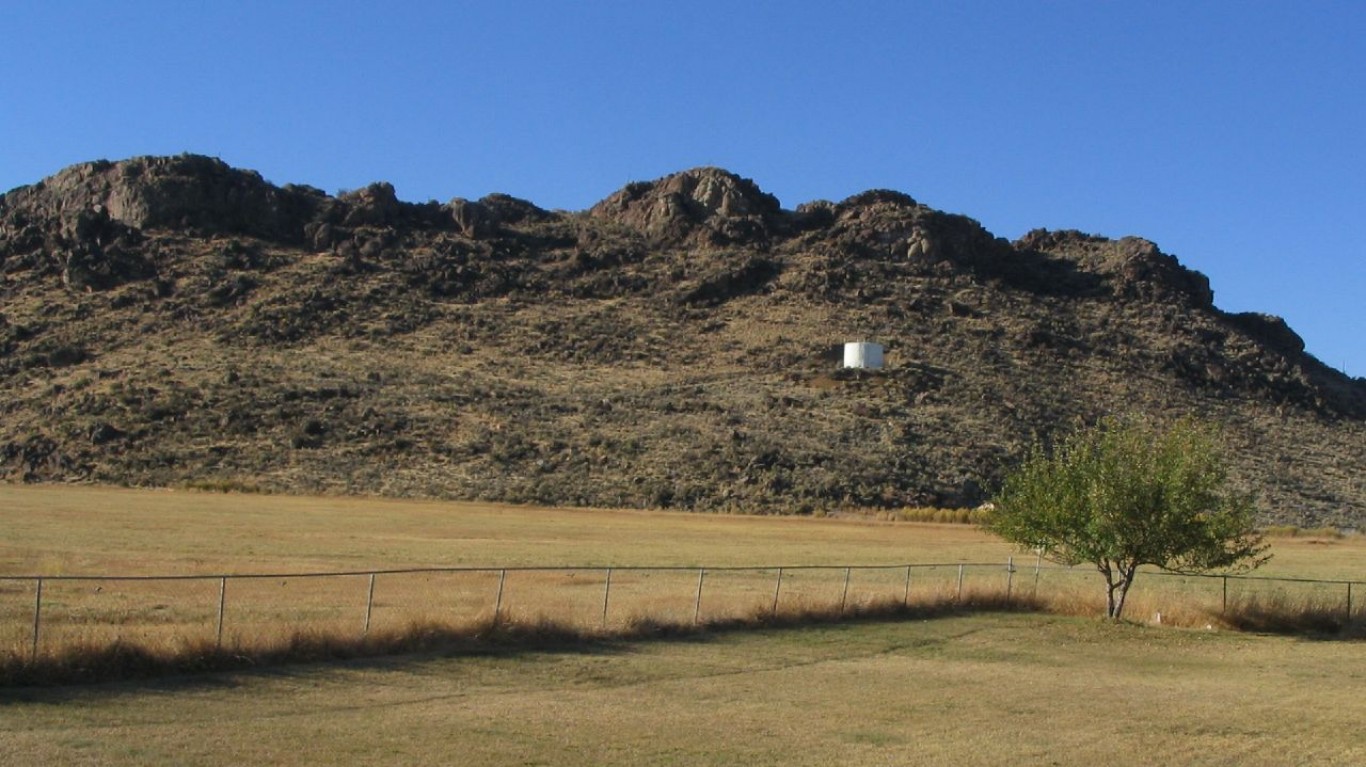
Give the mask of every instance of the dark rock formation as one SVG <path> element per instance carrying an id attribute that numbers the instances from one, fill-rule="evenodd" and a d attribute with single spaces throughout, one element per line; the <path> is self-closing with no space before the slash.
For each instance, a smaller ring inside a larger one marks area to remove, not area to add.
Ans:
<path id="1" fill-rule="evenodd" d="M 751 181 L 717 168 L 699 168 L 671 175 L 658 181 L 632 183 L 590 209 L 590 215 L 636 228 L 662 241 L 681 241 L 716 245 L 737 244 L 761 244 L 768 241 L 780 228 L 784 215 L 777 199 L 761 190 Z"/>
<path id="2" fill-rule="evenodd" d="M 142 157 L 118 163 L 96 162 L 73 166 L 37 184 L 7 193 L 7 207 L 30 218 L 67 220 L 100 208 L 113 220 L 133 229 L 171 228 L 196 230 L 203 234 L 245 234 L 280 242 L 299 243 L 303 226 L 324 198 L 319 191 L 305 187 L 276 188 L 253 172 L 234 169 L 217 159 L 191 155 L 171 157 Z"/>
<path id="3" fill-rule="evenodd" d="M 1265 314 L 1249 312 L 1228 315 L 1228 320 L 1235 326 L 1280 353 L 1289 357 L 1297 356 L 1305 352 L 1305 344 L 1302 338 L 1289 327 L 1281 317 Z"/>
<path id="4" fill-rule="evenodd" d="M 1137 299 L 1150 302 L 1180 301 L 1200 310 L 1213 308 L 1213 294 L 1207 277 L 1200 273 L 1181 266 L 1175 257 L 1162 253 L 1156 245 L 1145 239 L 1134 237 L 1112 240 L 1071 230 L 1061 231 L 1033 230 L 1015 243 L 1016 248 L 1044 253 L 1076 262 L 1081 269 L 1104 276 L 1117 297 Z"/>

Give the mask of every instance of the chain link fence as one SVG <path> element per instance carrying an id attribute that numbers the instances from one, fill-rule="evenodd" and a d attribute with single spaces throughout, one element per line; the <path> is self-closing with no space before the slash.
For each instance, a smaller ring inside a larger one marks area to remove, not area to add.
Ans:
<path id="1" fill-rule="evenodd" d="M 643 622 L 683 626 L 811 611 L 857 612 L 866 608 L 946 604 L 985 593 L 1006 599 L 1043 598 L 1055 604 L 1074 600 L 1083 612 L 1103 594 L 1094 569 L 1047 566 L 1040 560 L 1021 563 L 1008 562 L 782 567 L 585 567 L 445 568 L 313 573 L 144 577 L 120 576 L 0 576 L 0 651 L 29 660 L 67 650 L 133 643 L 165 650 L 208 646 L 244 652 L 279 645 L 298 635 L 344 638 L 427 625 L 472 626 L 491 621 L 542 622 L 592 631 L 615 631 Z M 1148 619 L 1140 610 L 1153 610 L 1158 621 L 1166 604 L 1215 615 L 1233 608 L 1305 606 L 1352 621 L 1362 613 L 1363 582 L 1238 576 L 1202 576 L 1152 572 L 1141 575 L 1130 595 L 1130 616 Z"/>

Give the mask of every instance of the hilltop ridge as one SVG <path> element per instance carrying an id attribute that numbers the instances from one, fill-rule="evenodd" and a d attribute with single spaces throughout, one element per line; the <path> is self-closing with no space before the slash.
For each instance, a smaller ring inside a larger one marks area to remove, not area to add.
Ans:
<path id="1" fill-rule="evenodd" d="M 184 155 L 84 163 L 0 196 L 0 474 L 20 481 L 81 481 L 470 498 L 550 504 L 795 512 L 842 508 L 977 504 L 1032 441 L 1105 413 L 1138 409 L 1164 419 L 1192 412 L 1225 424 L 1239 482 L 1259 494 L 1267 521 L 1360 526 L 1366 518 L 1366 384 L 1321 364 L 1279 317 L 1219 310 L 1208 279 L 1146 239 L 1037 230 L 1009 243 L 970 218 L 936 210 L 899 191 L 879 190 L 786 208 L 754 182 L 718 168 L 699 168 L 624 186 L 584 212 L 547 211 L 511 195 L 409 204 L 384 182 L 334 196 L 305 185 L 278 185 L 212 158 Z M 879 374 L 837 370 L 838 344 L 865 337 L 886 344 L 889 366 Z"/>

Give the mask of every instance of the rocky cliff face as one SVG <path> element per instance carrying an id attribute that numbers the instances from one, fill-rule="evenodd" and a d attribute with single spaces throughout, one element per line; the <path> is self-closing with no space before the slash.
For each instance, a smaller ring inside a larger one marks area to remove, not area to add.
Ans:
<path id="1" fill-rule="evenodd" d="M 797 512 L 853 506 L 975 505 L 1032 441 L 1104 413 L 1139 409 L 1166 418 L 1194 412 L 1225 424 L 1242 483 L 1260 494 L 1267 520 L 1359 526 L 1366 517 L 1366 382 L 1345 377 L 1306 354 L 1302 340 L 1277 317 L 1220 312 L 1207 279 L 1146 240 L 1038 230 L 1008 243 L 966 217 L 941 213 L 899 192 L 879 190 L 787 210 L 752 181 L 709 167 L 628 185 L 583 213 L 549 212 L 507 194 L 418 205 L 402 202 L 384 182 L 335 197 L 306 186 L 279 186 L 210 158 L 183 156 L 82 164 L 0 197 L 0 468 L 12 480 L 81 481 L 478 498 L 558 504 Z M 871 337 L 888 346 L 888 370 L 874 374 L 836 370 L 839 343 Z"/>

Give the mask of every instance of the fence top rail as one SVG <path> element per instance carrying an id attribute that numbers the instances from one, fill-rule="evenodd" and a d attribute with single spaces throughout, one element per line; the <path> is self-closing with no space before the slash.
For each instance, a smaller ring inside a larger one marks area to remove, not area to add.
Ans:
<path id="1" fill-rule="evenodd" d="M 1017 572 L 1031 566 L 1023 562 L 964 562 L 843 565 L 811 565 L 694 566 L 690 565 L 654 566 L 646 565 L 513 566 L 470 566 L 264 573 L 153 575 L 0 575 L 0 582 L 73 581 L 202 581 L 268 579 L 312 579 L 338 577 L 365 577 L 385 575 L 400 575 L 485 573 L 617 571 L 624 572 L 704 572 L 711 573 L 740 572 L 786 572 L 852 570 L 856 571 L 955 568 L 1012 568 Z M 1219 579 L 1335 585 L 1366 585 L 1366 580 L 1324 579 L 1208 573 L 1184 573 L 1156 569 L 1151 575 Z M 1038 566 L 1043 570 L 1084 571 L 1088 569 L 1049 564 Z"/>
<path id="2" fill-rule="evenodd" d="M 301 572 L 216 574 L 145 575 L 0 575 L 0 582 L 15 581 L 173 581 L 312 578 L 461 573 L 625 571 L 681 572 L 756 572 L 830 570 L 893 570 L 967 567 L 978 568 L 1003 568 L 1001 562 L 947 562 L 858 565 L 784 565 L 716 566 L 585 565 L 579 566 L 470 566 Z"/>
<path id="3" fill-rule="evenodd" d="M 1364 580 L 1340 579 L 1319 579 L 1285 576 L 1264 576 L 1237 574 L 1199 573 L 1187 573 L 1159 570 L 1151 574 L 1172 577 L 1194 577 L 1212 579 L 1286 582 L 1333 585 L 1366 584 Z"/>
<path id="4" fill-rule="evenodd" d="M 1366 585 L 1366 579 L 1320 579 L 1289 576 L 1263 576 L 1242 574 L 1202 573 L 1190 573 L 1159 569 L 1140 571 L 1146 574 L 1159 576 L 1216 579 L 1303 583 L 1312 584 L 1337 585 Z M 1070 566 L 1051 564 L 1039 566 L 1043 570 L 1053 570 L 1093 572 L 1090 566 Z M 1028 565 L 1018 562 L 1015 566 L 1022 569 Z"/>

